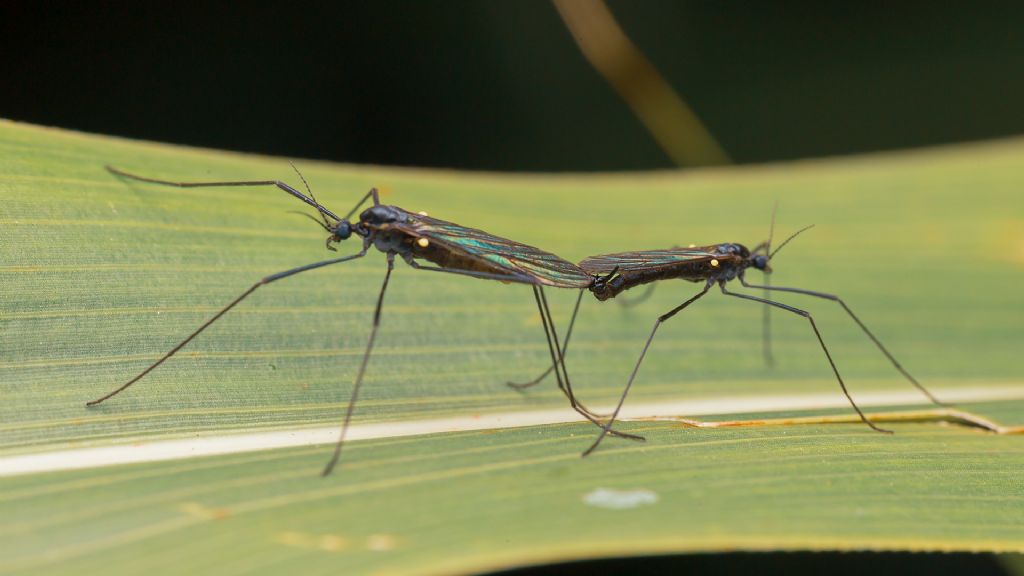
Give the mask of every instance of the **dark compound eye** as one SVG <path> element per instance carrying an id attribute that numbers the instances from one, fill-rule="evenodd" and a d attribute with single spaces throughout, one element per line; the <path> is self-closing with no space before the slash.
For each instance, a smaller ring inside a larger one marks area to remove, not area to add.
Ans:
<path id="1" fill-rule="evenodd" d="M 343 220 L 337 224 L 334 230 L 334 236 L 341 240 L 345 240 L 350 237 L 352 232 L 351 225 L 347 220 Z"/>
<path id="2" fill-rule="evenodd" d="M 753 262 L 754 267 L 761 270 L 765 269 L 768 263 L 767 257 L 763 255 L 758 255 L 754 257 Z"/>

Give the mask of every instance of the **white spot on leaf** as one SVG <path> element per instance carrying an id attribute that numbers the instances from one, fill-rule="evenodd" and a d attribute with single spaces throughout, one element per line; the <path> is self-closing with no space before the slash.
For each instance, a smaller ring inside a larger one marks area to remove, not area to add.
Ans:
<path id="1" fill-rule="evenodd" d="M 605 488 L 598 488 L 582 496 L 584 503 L 595 507 L 620 510 L 635 508 L 640 506 L 654 504 L 660 499 L 657 493 L 646 489 L 628 490 L 620 490 Z"/>

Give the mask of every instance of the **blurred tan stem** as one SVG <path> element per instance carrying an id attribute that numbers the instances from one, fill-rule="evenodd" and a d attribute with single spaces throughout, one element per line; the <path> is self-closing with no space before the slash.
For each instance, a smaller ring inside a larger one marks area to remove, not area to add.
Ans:
<path id="1" fill-rule="evenodd" d="M 654 66 L 623 32 L 603 0 L 552 0 L 555 6 L 584 56 L 621 96 L 667 155 L 679 166 L 730 164 L 729 157 L 694 113 L 658 72 Z"/>

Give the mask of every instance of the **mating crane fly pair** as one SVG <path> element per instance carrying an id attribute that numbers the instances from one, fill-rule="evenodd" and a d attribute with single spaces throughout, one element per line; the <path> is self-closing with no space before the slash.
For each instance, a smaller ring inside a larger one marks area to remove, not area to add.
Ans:
<path id="1" fill-rule="evenodd" d="M 644 438 L 614 429 L 613 425 L 660 325 L 709 292 L 716 283 L 724 294 L 783 309 L 807 318 L 846 397 L 861 419 L 874 430 L 887 433 L 868 420 L 850 395 L 810 313 L 772 300 L 729 291 L 725 284 L 736 279 L 745 287 L 800 294 L 837 301 L 897 369 L 932 401 L 939 402 L 905 370 L 841 299 L 833 295 L 801 289 L 747 284 L 744 273 L 750 267 L 769 273 L 771 257 L 803 229 L 771 251 L 770 240 L 751 251 L 741 245 L 729 243 L 709 246 L 612 254 L 589 257 L 576 265 L 544 250 L 476 230 L 381 203 L 376 189 L 372 189 L 342 218 L 318 202 L 302 176 L 308 195 L 279 180 L 200 182 L 177 182 L 140 176 L 108 166 L 107 170 L 117 176 L 147 183 L 186 188 L 234 186 L 275 186 L 316 209 L 320 218 L 312 218 L 329 233 L 326 248 L 354 237 L 361 241 L 361 249 L 355 254 L 328 259 L 272 274 L 260 279 L 147 368 L 126 383 L 86 405 L 95 406 L 116 395 L 150 373 L 261 286 L 311 270 L 363 258 L 373 246 L 385 254 L 386 269 L 374 312 L 372 325 L 334 451 L 323 472 L 326 477 L 338 462 L 379 328 L 384 299 L 397 255 L 413 269 L 530 285 L 541 318 L 552 365 L 537 378 L 524 384 L 509 384 L 521 389 L 537 384 L 553 371 L 559 388 L 575 411 L 600 429 L 598 437 L 582 455 L 590 454 L 608 434 L 639 441 Z M 705 284 L 699 293 L 658 318 L 611 415 L 595 414 L 576 398 L 564 360 L 584 291 L 589 290 L 599 300 L 611 299 L 631 288 L 656 281 L 677 278 Z M 578 289 L 579 293 L 564 343 L 560 342 L 543 287 Z M 351 218 L 371 199 L 373 204 L 360 213 L 357 221 Z"/>

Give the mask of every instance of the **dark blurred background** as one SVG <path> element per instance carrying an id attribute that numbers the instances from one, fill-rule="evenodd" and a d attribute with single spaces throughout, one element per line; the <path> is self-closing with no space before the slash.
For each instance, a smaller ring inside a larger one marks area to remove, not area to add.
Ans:
<path id="1" fill-rule="evenodd" d="M 80 130 L 220 148 L 352 162 L 506 170 L 619 170 L 669 167 L 673 165 L 619 97 L 583 57 L 552 5 L 544 0 L 498 2 L 381 0 L 316 4 L 203 3 L 81 3 L 65 6 L 8 0 L 0 4 L 0 117 Z M 829 2 L 745 3 L 610 0 L 609 6 L 623 29 L 702 119 L 733 159 L 743 163 L 892 149 L 1024 133 L 1024 8 L 1019 3 Z"/>

